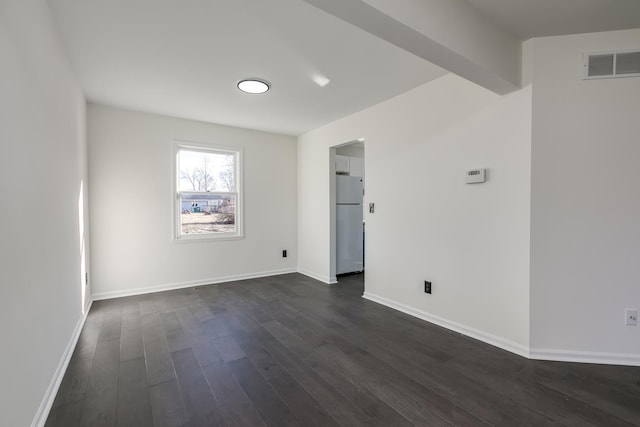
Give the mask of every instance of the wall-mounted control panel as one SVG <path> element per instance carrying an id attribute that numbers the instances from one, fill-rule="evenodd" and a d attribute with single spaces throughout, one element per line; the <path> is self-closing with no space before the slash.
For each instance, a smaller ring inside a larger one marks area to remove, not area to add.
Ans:
<path id="1" fill-rule="evenodd" d="M 486 180 L 486 170 L 485 168 L 481 168 L 479 169 L 474 169 L 466 171 L 466 183 L 469 184 L 484 183 Z"/>

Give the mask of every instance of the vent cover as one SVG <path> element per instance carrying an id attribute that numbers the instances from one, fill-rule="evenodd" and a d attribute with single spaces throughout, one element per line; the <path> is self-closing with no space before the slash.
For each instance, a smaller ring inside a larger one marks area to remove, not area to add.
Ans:
<path id="1" fill-rule="evenodd" d="M 629 51 L 609 52 L 584 54 L 584 79 L 608 78 L 640 76 L 640 50 Z"/>

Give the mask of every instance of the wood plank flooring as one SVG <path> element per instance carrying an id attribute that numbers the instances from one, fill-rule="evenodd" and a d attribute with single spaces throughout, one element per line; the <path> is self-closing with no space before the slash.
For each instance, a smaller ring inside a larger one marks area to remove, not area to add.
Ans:
<path id="1" fill-rule="evenodd" d="M 95 302 L 92 308 L 45 426 L 136 426 L 490 426 L 640 426 L 640 368 L 531 361 L 362 299 L 363 275 L 345 276 L 337 286 L 328 286 L 298 274 L 292 274 Z"/>

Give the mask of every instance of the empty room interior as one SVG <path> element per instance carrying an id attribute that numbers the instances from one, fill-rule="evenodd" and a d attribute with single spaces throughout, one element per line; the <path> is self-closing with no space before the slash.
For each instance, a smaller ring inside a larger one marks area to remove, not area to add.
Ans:
<path id="1" fill-rule="evenodd" d="M 0 162 L 2 211 L 0 250 L 1 426 L 640 426 L 640 139 L 640 3 L 636 0 L 28 0 L 0 0 Z"/>

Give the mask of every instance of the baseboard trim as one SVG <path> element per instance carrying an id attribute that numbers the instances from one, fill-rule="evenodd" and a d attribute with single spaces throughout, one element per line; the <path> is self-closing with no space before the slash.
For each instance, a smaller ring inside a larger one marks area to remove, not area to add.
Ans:
<path id="1" fill-rule="evenodd" d="M 529 351 L 528 347 L 510 340 L 470 327 L 443 318 L 417 309 L 375 294 L 365 291 L 362 297 L 369 300 L 394 309 L 415 317 L 470 337 L 500 348 L 524 357 L 529 357 Z"/>
<path id="2" fill-rule="evenodd" d="M 99 292 L 92 295 L 93 301 L 117 298 L 159 292 L 170 290 L 180 289 L 234 281 L 258 278 L 293 273 L 297 271 L 294 267 L 289 269 L 285 269 L 268 271 L 245 274 L 225 276 L 208 279 L 166 284 L 140 288 L 136 288 L 120 291 Z"/>
<path id="3" fill-rule="evenodd" d="M 330 284 L 330 285 L 338 283 L 336 277 L 323 276 L 303 269 L 298 269 L 297 272 L 304 275 L 324 283 L 326 284 Z"/>
<path id="4" fill-rule="evenodd" d="M 609 353 L 576 351 L 547 349 L 531 349 L 529 358 L 537 360 L 555 361 L 611 365 L 640 366 L 640 354 Z"/>
<path id="5" fill-rule="evenodd" d="M 56 396 L 63 379 L 84 325 L 93 302 L 91 299 L 85 308 L 84 313 L 78 321 L 70 339 L 48 387 L 30 427 L 44 427 L 54 402 Z"/>

